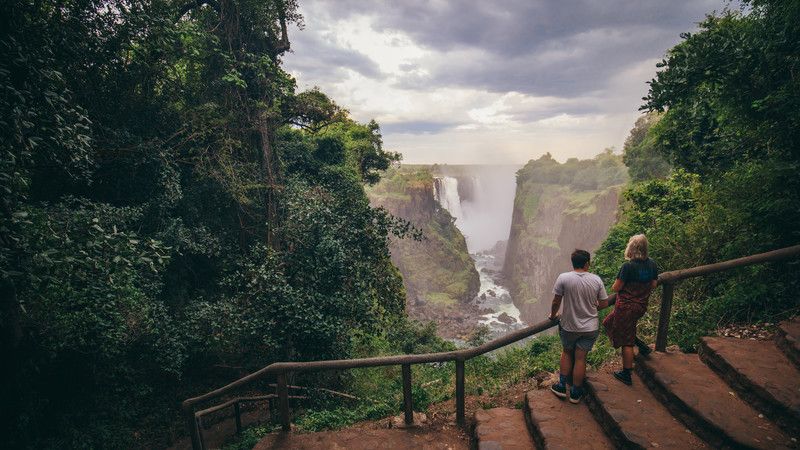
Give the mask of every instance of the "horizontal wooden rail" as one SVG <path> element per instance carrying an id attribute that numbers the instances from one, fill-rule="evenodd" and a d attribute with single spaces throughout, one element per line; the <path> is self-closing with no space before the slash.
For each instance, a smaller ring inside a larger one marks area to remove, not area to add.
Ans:
<path id="1" fill-rule="evenodd" d="M 671 313 L 675 283 L 684 279 L 717 273 L 728 270 L 766 262 L 776 262 L 800 257 L 800 245 L 796 245 L 771 251 L 721 262 L 686 269 L 664 272 L 659 276 L 658 281 L 662 288 L 661 304 L 655 347 L 656 351 L 665 352 L 667 344 L 669 324 Z"/>
<path id="2" fill-rule="evenodd" d="M 287 373 L 337 370 L 398 365 L 403 368 L 404 402 L 405 419 L 408 423 L 413 419 L 410 400 L 410 365 L 415 364 L 438 363 L 456 361 L 456 421 L 464 425 L 464 365 L 465 361 L 527 338 L 556 326 L 558 321 L 545 320 L 534 325 L 512 332 L 479 346 L 454 351 L 411 355 L 401 355 L 355 359 L 299 362 L 276 362 L 218 389 L 183 401 L 182 407 L 187 427 L 191 437 L 193 449 L 198 450 L 203 448 L 198 419 L 194 412 L 195 405 L 224 395 L 249 383 L 268 376 L 276 376 L 276 394 L 268 397 L 278 397 L 282 428 L 288 431 L 290 422 L 289 415 Z M 793 258 L 800 256 L 800 245 L 709 265 L 661 273 L 657 283 L 663 286 L 662 301 L 656 345 L 657 350 L 664 351 L 675 282 L 687 278 L 706 275 L 744 266 Z M 235 399 L 200 412 L 205 413 L 221 409 L 232 404 L 238 408 L 238 403 Z M 649 350 L 643 342 L 637 340 L 637 345 L 645 350 Z M 617 297 L 613 293 L 608 304 L 613 305 Z"/>
<path id="3" fill-rule="evenodd" d="M 685 269 L 671 271 L 662 273 L 659 277 L 659 284 L 671 283 L 688 278 L 712 274 L 736 268 L 767 262 L 774 262 L 800 257 L 800 245 L 793 246 L 767 252 L 721 262 Z"/>
<path id="4" fill-rule="evenodd" d="M 340 360 L 311 361 L 307 362 L 280 362 L 274 363 L 220 388 L 202 395 L 185 400 L 182 404 L 185 420 L 191 435 L 193 448 L 202 449 L 202 440 L 194 411 L 194 405 L 221 396 L 259 379 L 272 375 L 278 376 L 277 398 L 289 388 L 285 383 L 287 372 L 307 372 L 329 370 L 342 370 L 358 368 L 435 363 L 454 361 L 461 369 L 457 375 L 457 397 L 461 397 L 461 405 L 457 405 L 457 421 L 464 423 L 463 392 L 463 362 L 467 360 L 521 340 L 556 326 L 558 321 L 545 320 L 535 325 L 515 331 L 476 347 L 447 352 Z M 288 402 L 281 401 L 281 419 L 284 429 L 288 429 Z M 218 410 L 236 403 L 235 401 L 228 401 L 218 407 L 214 407 L 201 411 L 205 413 Z"/>

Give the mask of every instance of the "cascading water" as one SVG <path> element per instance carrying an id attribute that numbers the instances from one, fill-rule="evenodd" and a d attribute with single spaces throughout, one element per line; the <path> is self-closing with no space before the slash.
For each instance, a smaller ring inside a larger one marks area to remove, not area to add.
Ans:
<path id="1" fill-rule="evenodd" d="M 469 181 L 469 190 L 465 186 L 461 186 L 464 191 L 469 192 L 470 198 L 463 202 L 459 193 L 459 179 L 452 176 L 439 176 L 434 178 L 434 197 L 441 207 L 449 211 L 455 219 L 455 224 L 465 236 L 469 250 L 480 276 L 480 289 L 475 301 L 479 308 L 485 311 L 478 323 L 488 326 L 493 335 L 499 335 L 525 326 L 520 317 L 520 312 L 513 303 L 509 291 L 500 283 L 499 276 L 502 266 L 502 256 L 496 253 L 496 244 L 507 239 L 510 225 L 515 185 L 514 168 L 490 170 L 483 168 L 480 172 L 461 179 Z"/>
<path id="2" fill-rule="evenodd" d="M 453 177 L 446 176 L 444 177 L 438 177 L 434 179 L 434 197 L 441 207 L 447 210 L 456 220 L 463 219 L 463 214 L 461 206 L 461 202 L 458 191 L 458 180 Z"/>

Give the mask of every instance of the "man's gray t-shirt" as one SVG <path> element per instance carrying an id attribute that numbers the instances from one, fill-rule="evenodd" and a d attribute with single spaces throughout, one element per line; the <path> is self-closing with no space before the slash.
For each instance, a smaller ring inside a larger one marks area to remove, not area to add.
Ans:
<path id="1" fill-rule="evenodd" d="M 592 273 L 573 271 L 559 274 L 552 292 L 563 297 L 562 304 L 561 326 L 564 330 L 572 332 L 591 332 L 599 329 L 599 324 L 597 312 L 597 302 L 608 298 L 605 288 L 600 277 Z"/>

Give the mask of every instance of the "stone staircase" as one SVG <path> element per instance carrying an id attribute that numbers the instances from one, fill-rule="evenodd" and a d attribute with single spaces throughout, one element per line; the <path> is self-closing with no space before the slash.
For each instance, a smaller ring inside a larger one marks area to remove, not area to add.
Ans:
<path id="1" fill-rule="evenodd" d="M 593 373 L 588 376 L 586 401 L 576 405 L 556 398 L 548 389 L 528 392 L 523 410 L 497 408 L 476 412 L 475 440 L 479 449 L 495 450 L 550 449 L 666 448 L 673 449 L 718 448 L 775 449 L 800 448 L 800 318 L 780 324 L 775 342 L 731 338 L 707 337 L 702 339 L 698 354 L 652 352 L 647 356 L 638 356 L 633 386 L 624 386 L 608 372 Z"/>

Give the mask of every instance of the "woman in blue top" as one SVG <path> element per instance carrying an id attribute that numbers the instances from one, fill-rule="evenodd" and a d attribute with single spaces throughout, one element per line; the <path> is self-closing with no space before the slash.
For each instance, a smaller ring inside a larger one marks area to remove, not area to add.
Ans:
<path id="1" fill-rule="evenodd" d="M 627 385 L 632 385 L 631 372 L 633 365 L 637 321 L 646 313 L 649 296 L 657 284 L 658 268 L 655 262 L 648 257 L 648 242 L 644 234 L 639 234 L 631 237 L 626 247 L 625 256 L 626 261 L 622 266 L 612 287 L 612 291 L 617 292 L 617 298 L 613 312 L 606 317 L 603 324 L 614 348 L 622 348 L 623 370 L 614 373 L 615 377 Z"/>

